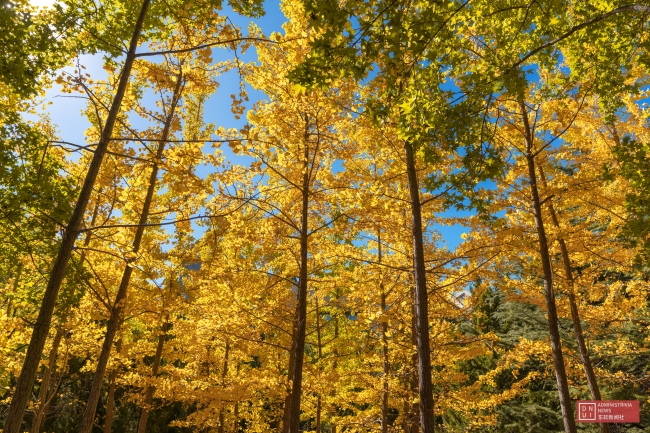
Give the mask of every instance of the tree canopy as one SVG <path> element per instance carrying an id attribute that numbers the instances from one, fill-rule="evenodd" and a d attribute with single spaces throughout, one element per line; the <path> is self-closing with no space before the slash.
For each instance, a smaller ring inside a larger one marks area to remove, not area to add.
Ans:
<path id="1" fill-rule="evenodd" d="M 0 426 L 3 432 L 320 432 L 650 432 L 650 211 L 649 4 L 614 1 L 520 1 L 284 0 L 278 5 L 259 1 L 171 0 L 63 0 L 39 10 L 23 0 L 0 1 L 0 179 Z M 640 400 L 640 423 L 576 423 L 576 400 Z M 59 132 L 47 97 L 56 93 L 84 100 L 84 108 L 69 119 L 87 124 L 82 143 Z M 278 6 L 284 14 L 282 32 L 267 32 L 259 18 Z M 217 113 L 215 102 L 224 92 L 231 98 L 231 118 Z M 88 57 L 102 63 L 102 71 L 83 66 Z"/>

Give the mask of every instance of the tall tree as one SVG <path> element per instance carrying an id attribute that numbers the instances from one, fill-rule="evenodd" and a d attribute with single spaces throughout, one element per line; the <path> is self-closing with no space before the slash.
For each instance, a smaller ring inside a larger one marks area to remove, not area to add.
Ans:
<path id="1" fill-rule="evenodd" d="M 24 365 L 17 383 L 5 424 L 4 430 L 10 433 L 17 433 L 20 429 L 23 416 L 35 377 L 40 358 L 46 341 L 57 297 L 75 242 L 81 231 L 84 214 L 98 173 L 112 135 L 114 125 L 120 110 L 122 99 L 128 83 L 140 36 L 149 5 L 149 0 L 144 0 L 131 39 L 127 56 L 123 68 L 120 81 L 111 108 L 105 122 L 100 143 L 95 149 L 93 161 L 90 166 L 72 214 L 67 224 L 58 255 L 52 267 L 52 272 L 45 291 L 39 314 L 35 324 Z"/>

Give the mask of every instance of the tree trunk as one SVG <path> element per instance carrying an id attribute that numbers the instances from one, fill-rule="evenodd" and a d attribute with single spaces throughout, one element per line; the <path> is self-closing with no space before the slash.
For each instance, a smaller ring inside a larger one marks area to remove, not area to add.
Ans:
<path id="1" fill-rule="evenodd" d="M 114 414 L 114 400 L 116 389 L 116 381 L 119 369 L 116 366 L 111 372 L 109 378 L 109 387 L 107 396 L 106 411 L 104 428 L 103 433 L 111 433 L 112 425 Z M 121 351 L 122 345 L 122 338 L 119 338 L 115 346 L 115 350 L 118 355 Z M 118 325 L 118 329 L 121 328 L 123 321 L 122 317 Z"/>
<path id="2" fill-rule="evenodd" d="M 382 353 L 382 368 L 383 372 L 382 385 L 382 399 L 381 422 L 381 433 L 388 433 L 388 423 L 389 393 L 388 383 L 389 369 L 388 346 L 387 340 L 388 324 L 383 317 L 386 311 L 386 295 L 382 277 L 380 273 L 380 288 L 382 319 L 381 327 Z M 377 241 L 378 249 L 378 262 L 381 266 L 382 258 L 381 229 L 380 230 L 379 228 Z"/>
<path id="3" fill-rule="evenodd" d="M 282 432 L 287 433 L 290 422 L 291 390 L 291 379 L 295 361 L 296 333 L 294 328 L 292 335 L 292 339 L 289 353 L 288 374 L 288 378 L 286 386 L 286 395 L 284 405 L 284 410 L 282 422 Z M 296 308 L 294 313 L 294 317 L 298 317 L 298 305 L 296 301 Z"/>
<path id="4" fill-rule="evenodd" d="M 240 431 L 239 424 L 239 405 L 237 401 L 234 406 L 234 412 L 233 429 L 233 433 L 237 433 Z"/>
<path id="5" fill-rule="evenodd" d="M 12 286 L 12 293 L 16 293 L 24 267 L 23 262 L 19 261 L 17 268 Z M 13 317 L 12 309 L 13 303 L 11 297 L 9 297 L 7 302 L 6 317 Z"/>
<path id="6" fill-rule="evenodd" d="M 58 353 L 58 349 L 64 332 L 62 327 L 59 327 L 55 335 L 49 355 L 48 363 L 44 370 L 43 378 L 41 383 L 41 387 L 39 391 L 38 404 L 34 411 L 34 417 L 32 422 L 31 433 L 39 433 L 42 425 L 43 417 L 47 403 L 48 397 L 48 391 L 52 374 L 55 367 L 55 364 Z"/>
<path id="7" fill-rule="evenodd" d="M 158 342 L 152 368 L 152 376 L 153 378 L 157 377 L 163 350 L 165 340 L 169 326 L 169 317 L 168 315 L 162 327 L 161 332 L 158 338 Z M 145 433 L 150 410 L 149 409 L 153 398 L 153 394 L 155 390 L 155 386 L 150 385 L 146 387 L 144 403 L 138 427 L 138 433 Z"/>
<path id="8" fill-rule="evenodd" d="M 111 372 L 109 379 L 109 386 L 107 398 L 106 408 L 106 412 L 104 428 L 103 433 L 111 433 L 112 425 L 114 414 L 114 399 L 116 388 L 116 380 L 118 371 L 116 367 Z M 118 346 L 120 342 L 118 340 L 118 344 L 116 344 L 116 351 L 119 352 Z"/>
<path id="9" fill-rule="evenodd" d="M 414 397 L 418 395 L 418 356 L 417 352 L 412 354 L 411 363 L 413 373 L 410 384 L 411 386 L 411 395 Z M 419 416 L 420 408 L 418 403 L 413 403 L 410 409 L 410 420 L 409 433 L 418 433 L 420 430 Z M 416 335 L 415 330 L 416 326 L 415 313 L 413 313 L 412 326 L 412 344 L 416 347 Z"/>
<path id="10" fill-rule="evenodd" d="M 407 393 L 407 398 L 405 398 L 403 406 L 403 412 L 402 429 L 403 433 L 410 433 L 411 416 L 410 412 L 410 406 L 408 402 L 409 400 L 408 395 Z M 406 385 L 408 389 L 408 382 Z"/>
<path id="11" fill-rule="evenodd" d="M 230 347 L 228 341 L 226 341 L 224 361 L 224 366 L 222 376 L 222 386 L 225 386 L 225 382 L 227 375 L 228 370 L 229 354 Z M 218 433 L 225 433 L 225 414 L 224 412 L 225 408 L 222 408 L 219 415 L 219 428 Z"/>
<path id="12" fill-rule="evenodd" d="M 42 429 L 46 421 L 50 408 L 51 403 L 54 398 L 58 392 L 61 381 L 63 377 L 64 373 L 63 369 L 58 370 L 60 371 L 55 371 L 56 375 L 54 379 L 50 378 L 50 383 L 54 385 L 49 392 L 48 397 L 44 405 L 43 410 L 43 414 L 41 420 L 41 424 L 40 428 Z"/>
<path id="13" fill-rule="evenodd" d="M 335 342 L 334 346 L 332 350 L 333 359 L 332 366 L 333 370 L 336 371 L 338 364 L 338 357 L 339 355 L 337 343 L 339 336 L 339 328 L 338 317 L 335 316 L 333 319 L 334 323 L 334 338 L 330 342 Z M 337 427 L 335 423 L 331 423 L 331 433 L 336 433 Z M 340 307 L 339 298 L 340 295 L 337 290 L 337 307 L 341 308 Z M 333 416 L 332 414 L 329 415 L 330 423 Z M 334 411 L 334 416 L 337 409 L 335 406 Z"/>
<path id="14" fill-rule="evenodd" d="M 150 1 L 144 0 L 134 31 L 124 65 L 122 69 L 119 84 L 102 132 L 100 140 L 96 148 L 78 199 L 63 236 L 59 251 L 54 263 L 31 338 L 21 373 L 18 379 L 12 400 L 4 426 L 4 433 L 18 433 L 21 428 L 22 421 L 33 386 L 40 361 L 47 338 L 58 294 L 75 242 L 81 231 L 85 211 L 104 157 L 113 132 L 113 128 L 120 110 L 123 97 L 129 80 L 139 38 Z"/>
<path id="15" fill-rule="evenodd" d="M 307 116 L 305 116 L 303 179 L 301 191 L 302 199 L 300 241 L 300 270 L 298 292 L 298 302 L 293 330 L 295 343 L 293 347 L 295 350 L 293 368 L 290 372 L 291 382 L 291 391 L 289 405 L 285 406 L 285 415 L 284 419 L 290 421 L 283 426 L 283 433 L 298 433 L 300 420 L 300 407 L 306 327 L 307 304 L 308 266 L 307 260 L 308 256 L 308 218 L 310 173 L 308 169 L 309 165 L 309 151 L 308 144 L 309 124 Z"/>
<path id="16" fill-rule="evenodd" d="M 575 282 L 572 271 L 568 249 L 565 241 L 561 235 L 558 235 L 558 242 L 560 246 L 564 269 L 569 290 L 568 295 L 573 326 L 579 350 L 581 360 L 586 376 L 591 395 L 593 400 L 601 400 L 601 395 L 587 348 L 585 342 L 575 295 Z M 559 230 L 560 226 L 553 204 L 549 202 L 549 210 L 554 227 Z M 545 174 L 542 166 L 539 165 L 540 178 L 545 189 L 548 189 Z M 609 426 L 605 423 L 600 423 L 601 433 L 609 433 Z"/>
<path id="17" fill-rule="evenodd" d="M 320 314 L 319 307 L 318 298 L 316 298 L 316 325 L 317 337 L 318 359 L 319 363 L 322 358 L 322 341 L 320 321 Z M 316 416 L 316 433 L 321 433 L 321 423 L 322 401 L 321 394 L 319 391 L 317 395 Z M 319 364 L 319 370 L 320 372 L 321 367 Z"/>
<path id="18" fill-rule="evenodd" d="M 115 335 L 120 325 L 122 312 L 126 299 L 128 287 L 133 269 L 128 263 L 123 274 L 114 305 L 113 305 L 97 367 L 94 377 L 93 383 L 80 429 L 80 433 L 91 433 L 96 409 L 99 399 L 108 360 Z M 180 98 L 182 79 L 181 72 L 179 72 L 171 104 L 161 136 L 161 140 L 154 161 L 146 196 L 131 249 L 135 255 L 139 252 L 153 197 L 156 187 L 159 166 L 157 162 L 162 158 L 165 145 L 168 138 L 174 116 L 175 108 Z"/>
<path id="19" fill-rule="evenodd" d="M 539 249 L 544 278 L 544 292 L 547 306 L 550 340 L 561 408 L 563 417 L 564 429 L 566 433 L 576 433 L 576 428 L 566 374 L 559 331 L 555 296 L 553 286 L 553 278 L 550 257 L 545 229 L 542 217 L 534 157 L 533 136 L 529 122 L 527 110 L 524 102 L 520 100 L 521 113 L 525 131 L 526 151 L 526 158 L 528 167 L 532 204 L 532 209 L 539 240 Z"/>
<path id="20" fill-rule="evenodd" d="M 415 335 L 418 363 L 419 416 L 422 433 L 434 433 L 433 397 L 432 392 L 431 365 L 428 314 L 428 296 L 425 269 L 424 251 L 419 183 L 415 166 L 415 160 L 412 145 L 407 140 L 404 145 L 411 205 L 413 249 L 414 255 L 414 274 L 415 286 L 414 297 Z"/>
<path id="21" fill-rule="evenodd" d="M 57 329 L 49 356 L 49 362 L 45 372 L 39 393 L 39 404 L 35 411 L 32 423 L 31 433 L 38 433 L 42 426 L 46 414 L 49 409 L 49 404 L 57 389 L 53 389 L 52 393 L 48 393 L 49 386 L 54 368 L 61 339 L 64 333 L 63 325 L 60 325 Z M 100 208 L 99 203 L 94 208 L 90 224 L 94 226 Z M 92 233 L 88 232 L 84 241 L 84 247 L 89 247 Z M 85 259 L 85 251 L 81 252 L 81 264 Z M 66 322 L 65 319 L 61 321 Z"/>

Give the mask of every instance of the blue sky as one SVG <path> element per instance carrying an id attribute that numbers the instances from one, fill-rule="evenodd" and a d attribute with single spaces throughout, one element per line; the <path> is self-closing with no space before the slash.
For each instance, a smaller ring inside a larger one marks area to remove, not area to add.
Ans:
<path id="1" fill-rule="evenodd" d="M 84 132 L 90 125 L 82 114 L 86 102 L 77 95 L 62 94 L 60 86 L 55 85 L 46 91 L 46 101 L 52 103 L 46 110 L 52 120 L 58 127 L 60 135 L 63 140 L 79 144 L 84 143 Z M 206 122 L 213 122 L 228 128 L 234 127 L 241 128 L 245 123 L 245 116 L 237 120 L 230 111 L 231 103 L 230 95 L 240 86 L 235 70 L 220 76 L 220 87 L 216 94 L 211 98 L 206 106 Z M 286 20 L 280 9 L 278 0 L 265 1 L 266 16 L 252 20 L 248 18 L 239 16 L 225 7 L 223 12 L 231 17 L 233 22 L 245 29 L 250 21 L 255 22 L 265 34 L 282 31 L 282 25 Z M 106 73 L 103 69 L 102 55 L 86 55 L 80 57 L 80 63 L 86 68 L 85 72 L 98 79 L 106 79 Z M 248 88 L 250 101 L 246 104 L 248 108 L 263 97 L 261 93 Z M 54 0 L 30 0 L 31 5 L 47 6 L 52 4 Z M 249 50 L 242 58 L 246 60 L 255 60 L 255 50 Z M 232 55 L 224 52 L 223 57 Z M 219 54 L 216 49 L 214 58 Z"/>
<path id="2" fill-rule="evenodd" d="M 78 144 L 85 144 L 84 132 L 90 125 L 82 113 L 86 103 L 85 99 L 80 99 L 78 95 L 62 94 L 60 86 L 56 85 L 46 91 L 46 101 L 52 104 L 45 109 L 53 121 L 58 127 L 59 133 L 62 140 Z M 239 86 L 239 78 L 235 70 L 219 76 L 220 87 L 217 92 L 208 102 L 205 107 L 205 121 L 227 128 L 240 128 L 246 124 L 246 118 L 244 114 L 239 120 L 235 118 L 231 111 L 231 93 L 237 93 Z M 223 13 L 229 16 L 234 23 L 245 30 L 251 20 L 268 36 L 273 32 L 282 32 L 282 24 L 287 20 L 280 9 L 279 0 L 268 0 L 264 3 L 266 15 L 258 19 L 252 19 L 240 16 L 232 12 L 228 6 L 224 7 Z M 78 60 L 85 67 L 85 71 L 96 79 L 106 79 L 106 73 L 103 69 L 103 61 L 101 55 L 85 55 Z M 468 229 L 461 226 L 446 226 L 436 225 L 435 229 L 441 232 L 445 243 L 448 248 L 455 248 L 461 241 L 460 235 Z M 221 150 L 229 162 L 245 164 L 247 160 L 233 154 L 228 146 L 222 146 Z M 247 110 L 251 108 L 254 103 L 264 98 L 264 94 L 248 87 L 249 101 L 246 105 Z M 217 60 L 232 56 L 232 52 L 214 50 L 213 57 Z M 241 59 L 253 62 L 256 58 L 255 49 L 250 49 Z M 52 4 L 54 0 L 31 0 L 32 5 L 45 6 Z M 210 151 L 211 147 L 206 145 L 205 150 Z M 453 212 L 444 216 L 454 216 Z M 208 168 L 202 169 L 207 172 Z"/>

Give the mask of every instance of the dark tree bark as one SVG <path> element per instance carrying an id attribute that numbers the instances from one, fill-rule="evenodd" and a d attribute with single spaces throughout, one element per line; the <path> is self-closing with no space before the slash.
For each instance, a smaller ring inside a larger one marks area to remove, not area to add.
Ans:
<path id="1" fill-rule="evenodd" d="M 79 196 L 72 214 L 65 230 L 60 247 L 51 272 L 31 338 L 22 370 L 19 376 L 4 426 L 4 433 L 19 433 L 27 404 L 30 396 L 49 331 L 57 297 L 76 241 L 82 229 L 83 219 L 98 174 L 112 136 L 113 128 L 120 110 L 123 97 L 129 80 L 138 42 L 150 1 L 144 0 L 134 30 L 125 62 L 122 69 L 119 84 L 105 123 L 100 140 L 96 148 Z"/>
<path id="2" fill-rule="evenodd" d="M 12 290 L 11 293 L 15 293 L 17 291 L 20 281 L 24 266 L 22 262 L 19 262 L 17 268 L 12 286 Z M 12 310 L 13 302 L 10 296 L 7 301 L 6 316 L 11 318 L 13 315 Z"/>
<path id="3" fill-rule="evenodd" d="M 339 355 L 337 343 L 335 343 L 332 351 L 333 359 L 332 366 L 335 371 L 338 366 L 338 357 Z M 333 320 L 334 322 L 334 335 L 333 342 L 337 342 L 339 337 L 339 328 L 338 317 L 335 316 Z M 336 433 L 337 429 L 337 425 L 333 423 L 331 425 L 331 433 Z M 340 295 L 337 291 L 337 306 L 339 306 L 338 300 Z M 330 421 L 332 417 L 330 413 Z"/>
<path id="4" fill-rule="evenodd" d="M 317 340 L 318 358 L 319 362 L 322 358 L 322 340 L 320 319 L 320 315 L 318 299 L 316 297 L 316 322 Z M 322 399 L 320 391 L 317 396 L 316 415 L 316 433 L 321 433 L 321 426 L 322 404 Z"/>
<path id="5" fill-rule="evenodd" d="M 39 393 L 38 404 L 34 412 L 34 417 L 32 421 L 31 433 L 39 433 L 49 408 L 49 404 L 57 389 L 54 389 L 50 394 L 48 391 L 52 375 L 58 355 L 58 349 L 62 338 L 65 332 L 63 325 L 60 325 L 57 329 L 49 356 L 48 362 Z M 94 208 L 90 224 L 94 226 L 100 209 L 99 202 Z M 84 247 L 88 247 L 90 243 L 92 234 L 87 232 L 84 242 Z M 83 264 L 86 254 L 85 250 L 81 252 L 80 262 Z M 64 318 L 61 322 L 65 322 Z"/>
<path id="6" fill-rule="evenodd" d="M 587 380 L 591 395 L 593 400 L 601 400 L 601 396 L 599 388 L 585 341 L 575 294 L 575 281 L 573 275 L 568 249 L 565 241 L 562 236 L 558 236 L 558 242 L 560 246 L 564 269 L 569 291 L 568 295 L 573 326 L 579 350 L 580 357 Z M 553 224 L 556 229 L 560 229 L 559 221 L 556 213 L 553 204 L 549 202 L 548 206 Z M 548 189 L 543 167 L 539 165 L 540 178 L 545 189 Z M 601 433 L 609 433 L 610 429 L 607 423 L 600 423 Z"/>
<path id="7" fill-rule="evenodd" d="M 152 377 L 157 377 L 165 341 L 169 327 L 169 316 L 168 316 L 161 328 L 161 332 L 158 338 L 158 342 L 152 368 Z M 155 390 L 155 386 L 146 386 L 144 403 L 141 414 L 138 427 L 138 433 L 145 433 L 149 414 L 150 412 L 149 408 L 153 399 L 153 394 Z"/>
<path id="8" fill-rule="evenodd" d="M 303 179 L 301 187 L 302 198 L 300 238 L 300 266 L 297 309 L 293 327 L 293 340 L 294 358 L 293 367 L 290 371 L 291 383 L 291 392 L 288 405 L 285 406 L 285 414 L 284 419 L 289 421 L 283 427 L 283 433 L 299 433 L 301 393 L 306 329 L 308 272 L 308 219 L 310 187 L 309 152 L 308 140 L 309 136 L 309 118 L 305 114 L 305 122 L 303 162 Z"/>
<path id="9" fill-rule="evenodd" d="M 222 384 L 224 387 L 227 375 L 229 363 L 229 354 L 230 348 L 228 340 L 225 347 L 224 364 L 222 375 Z M 225 433 L 225 408 L 222 408 L 219 415 L 219 428 L 218 433 Z"/>
<path id="10" fill-rule="evenodd" d="M 553 278 L 548 243 L 541 211 L 541 203 L 537 183 L 533 137 L 533 132 L 529 123 L 527 109 L 524 102 L 520 101 L 521 114 L 524 126 L 524 133 L 526 145 L 526 156 L 530 185 L 532 209 L 538 236 L 540 255 L 544 279 L 544 293 L 546 300 L 549 328 L 550 341 L 561 409 L 563 419 L 565 433 L 576 433 L 576 428 L 563 357 L 561 340 L 559 331 L 557 311 L 553 283 Z"/>
<path id="11" fill-rule="evenodd" d="M 381 433 L 388 433 L 388 420 L 389 398 L 388 378 L 389 374 L 389 368 L 388 345 L 387 339 L 388 325 L 386 321 L 382 319 L 381 327 L 382 353 L 382 368 L 383 372 L 382 385 L 382 399 L 381 422 Z M 381 274 L 380 275 L 380 291 L 382 315 L 386 313 L 386 299 L 387 297 Z M 381 266 L 382 258 L 381 229 L 379 229 L 377 241 L 378 247 L 377 256 L 378 254 L 378 262 Z"/>
<path id="12" fill-rule="evenodd" d="M 109 387 L 107 397 L 106 409 L 105 422 L 103 432 L 106 433 L 111 433 L 112 428 L 112 424 L 114 416 L 114 400 L 116 388 L 116 382 L 118 370 L 116 368 L 111 371 L 109 378 Z M 120 340 L 116 345 L 116 351 L 119 353 Z"/>
<path id="13" fill-rule="evenodd" d="M 413 250 L 414 256 L 414 278 L 415 282 L 414 299 L 415 336 L 417 354 L 418 387 L 419 395 L 419 421 L 422 433 L 434 433 L 433 393 L 432 386 L 428 315 L 428 297 L 425 266 L 420 194 L 420 186 L 418 181 L 412 144 L 405 141 L 404 146 L 411 206 Z"/>
<path id="14" fill-rule="evenodd" d="M 134 268 L 128 264 L 125 268 L 114 304 L 112 308 L 103 344 L 89 397 L 79 433 L 90 433 L 94 422 L 95 414 L 103 383 L 107 364 L 114 339 L 120 324 L 131 276 Z M 153 165 L 146 196 L 132 246 L 133 253 L 138 254 L 140 247 L 156 187 L 159 166 L 157 161 L 161 160 L 169 134 L 176 106 L 180 98 L 183 79 L 179 71 L 176 85 L 163 130 L 161 135 L 161 139 Z"/>
<path id="15" fill-rule="evenodd" d="M 411 365 L 413 373 L 411 377 L 410 385 L 411 387 L 411 395 L 414 397 L 419 395 L 418 382 L 418 356 L 417 351 L 411 356 Z M 419 416 L 420 408 L 418 403 L 413 403 L 410 408 L 410 412 L 409 433 L 417 433 L 420 431 L 419 426 L 420 428 Z M 417 346 L 416 337 L 416 316 L 414 311 L 412 317 L 412 333 L 411 337 L 413 346 Z M 413 310 L 416 308 L 413 305 Z"/>
<path id="16" fill-rule="evenodd" d="M 290 412 L 291 400 L 291 377 L 294 366 L 296 349 L 295 348 L 296 343 L 295 338 L 295 329 L 292 333 L 292 338 L 291 345 L 289 353 L 288 372 L 288 378 L 286 386 L 286 395 L 284 403 L 284 409 L 282 421 L 282 433 L 288 433 L 288 427 L 290 424 L 290 418 L 291 410 Z M 294 318 L 298 316 L 298 305 L 296 301 L 296 306 L 294 314 Z"/>
<path id="17" fill-rule="evenodd" d="M 51 378 L 54 370 L 60 343 L 64 333 L 63 327 L 58 327 L 57 331 L 55 335 L 49 355 L 47 367 L 45 366 L 40 390 L 39 391 L 38 404 L 34 411 L 34 415 L 31 428 L 31 433 L 39 433 L 42 425 L 48 398 L 50 397 L 50 393 L 48 392 Z"/>
<path id="18" fill-rule="evenodd" d="M 237 401 L 234 406 L 234 411 L 233 416 L 234 414 L 233 425 L 233 433 L 237 433 L 240 431 L 239 420 L 239 402 Z M 237 374 L 239 374 L 239 365 L 237 365 Z"/>
<path id="19" fill-rule="evenodd" d="M 111 372 L 109 376 L 109 386 L 107 395 L 106 412 L 103 433 L 111 433 L 113 419 L 114 417 L 114 401 L 116 389 L 116 381 L 119 370 L 119 367 L 116 366 Z M 122 344 L 122 338 L 120 337 L 117 341 L 115 345 L 115 352 L 119 354 L 121 352 Z M 122 317 L 117 329 L 121 329 L 123 321 L 123 317 Z"/>
<path id="20" fill-rule="evenodd" d="M 403 433 L 410 433 L 409 422 L 409 406 L 408 401 L 406 398 L 404 401 L 402 412 L 403 416 L 402 421 L 402 429 Z"/>

